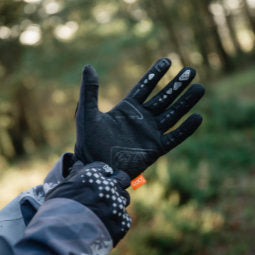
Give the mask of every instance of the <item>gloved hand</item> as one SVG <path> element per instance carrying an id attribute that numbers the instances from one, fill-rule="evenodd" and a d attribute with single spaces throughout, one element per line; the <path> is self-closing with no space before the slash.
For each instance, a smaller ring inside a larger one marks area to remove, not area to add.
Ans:
<path id="1" fill-rule="evenodd" d="M 160 157 L 178 145 L 191 135 L 198 128 L 202 121 L 202 117 L 198 114 L 193 114 L 176 129 L 166 134 L 165 133 L 168 129 L 174 126 L 199 100 L 203 95 L 205 90 L 203 86 L 198 84 L 193 85 L 175 102 L 173 102 L 192 80 L 195 76 L 195 70 L 189 67 L 185 68 L 156 95 L 146 103 L 144 102 L 158 82 L 170 67 L 171 63 L 169 59 L 164 58 L 157 61 L 124 99 L 115 107 L 107 113 L 103 113 L 98 110 L 97 98 L 98 94 L 98 78 L 96 72 L 92 66 L 88 65 L 84 68 L 79 102 L 76 114 L 76 122 L 77 136 L 74 156 L 85 163 L 89 163 L 95 161 L 102 161 L 108 164 L 115 169 L 123 170 L 132 178 L 137 176 Z"/>
<path id="2" fill-rule="evenodd" d="M 124 171 L 117 171 L 113 172 L 112 168 L 102 162 L 95 162 L 85 166 L 81 161 L 77 161 L 73 166 L 71 172 L 65 180 L 46 194 L 45 200 L 56 198 L 67 198 L 75 200 L 84 205 L 94 212 L 102 221 L 108 230 L 112 238 L 114 246 L 122 239 L 130 227 L 131 220 L 125 209 L 130 204 L 130 197 L 128 193 L 125 189 L 130 185 L 130 178 Z"/>

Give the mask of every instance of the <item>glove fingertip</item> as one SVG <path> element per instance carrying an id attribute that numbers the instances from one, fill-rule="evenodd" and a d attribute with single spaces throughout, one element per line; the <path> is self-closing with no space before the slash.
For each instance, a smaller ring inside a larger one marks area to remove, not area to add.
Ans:
<path id="1" fill-rule="evenodd" d="M 86 84 L 94 85 L 98 85 L 98 77 L 97 73 L 95 69 L 92 65 L 89 64 L 87 65 L 83 68 L 83 73 L 82 71 L 83 77 L 83 82 Z"/>
<path id="2" fill-rule="evenodd" d="M 203 120 L 203 118 L 200 114 L 196 113 L 192 114 L 183 124 L 183 125 L 186 129 L 187 128 L 189 135 L 190 135 L 195 132 L 195 131 L 201 124 Z"/>
<path id="3" fill-rule="evenodd" d="M 195 113 L 193 114 L 189 117 L 193 119 L 193 121 L 195 121 L 196 123 L 200 123 L 201 124 L 203 120 L 203 119 L 202 115 L 198 113 Z"/>
<path id="4" fill-rule="evenodd" d="M 191 74 L 190 75 L 190 79 L 193 79 L 196 75 L 196 71 L 193 67 L 188 66 L 184 67 L 183 72 L 183 73 L 188 70 L 189 70 Z"/>
<path id="5" fill-rule="evenodd" d="M 165 57 L 161 58 L 158 60 L 158 64 L 160 62 L 164 62 L 166 64 L 170 67 L 172 63 L 172 62 L 169 58 Z"/>
<path id="6" fill-rule="evenodd" d="M 126 172 L 119 170 L 120 171 L 115 171 L 115 172 L 112 176 L 116 181 L 117 179 L 117 181 L 121 187 L 121 188 L 125 189 L 129 187 L 130 185 L 131 180 L 129 176 Z"/>

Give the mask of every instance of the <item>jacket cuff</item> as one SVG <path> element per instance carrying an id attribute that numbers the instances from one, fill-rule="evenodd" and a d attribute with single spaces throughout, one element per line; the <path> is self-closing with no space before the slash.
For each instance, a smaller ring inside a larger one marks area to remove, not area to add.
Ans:
<path id="1" fill-rule="evenodd" d="M 69 170 L 72 166 L 74 162 L 73 159 L 73 154 L 71 153 L 64 153 L 53 167 L 46 177 L 44 181 L 43 189 L 44 189 L 45 194 L 50 190 L 56 186 L 58 184 L 63 181 L 66 176 L 68 175 L 69 171 Z"/>
<path id="2" fill-rule="evenodd" d="M 112 240 L 110 234 L 101 220 L 89 209 L 85 206 L 73 200 L 64 198 L 55 198 L 47 201 L 43 204 L 29 224 L 25 232 L 24 238 L 17 245 L 17 251 L 24 252 L 25 247 L 33 245 L 39 245 L 40 248 L 45 246 L 45 250 L 54 251 L 53 254 L 80 254 L 84 253 L 93 254 L 109 254 L 112 248 Z"/>

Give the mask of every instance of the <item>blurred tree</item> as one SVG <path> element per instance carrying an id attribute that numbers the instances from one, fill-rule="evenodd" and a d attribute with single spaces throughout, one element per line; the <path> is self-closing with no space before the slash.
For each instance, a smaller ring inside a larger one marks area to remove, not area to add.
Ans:
<path id="1" fill-rule="evenodd" d="M 143 7 L 155 23 L 160 23 L 164 30 L 168 39 L 168 43 L 172 46 L 175 52 L 179 55 L 182 66 L 186 66 L 190 64 L 189 55 L 183 47 L 183 42 L 181 36 L 180 36 L 182 32 L 179 28 L 178 22 L 180 18 L 178 11 L 178 1 L 175 0 L 171 1 L 160 0 L 156 2 L 152 0 L 144 1 Z"/>
<path id="2" fill-rule="evenodd" d="M 219 34 L 216 22 L 215 22 L 213 14 L 210 12 L 209 7 L 213 0 L 199 0 L 200 4 L 199 3 L 200 9 L 200 13 L 204 18 L 204 22 L 206 22 L 208 30 L 210 35 L 210 39 L 213 40 L 216 51 L 218 55 L 221 60 L 223 67 L 223 68 L 226 72 L 232 70 L 232 66 L 230 57 L 225 50 Z"/>
<path id="3" fill-rule="evenodd" d="M 244 11 L 247 18 L 250 24 L 250 26 L 254 34 L 255 34 L 255 17 L 252 12 L 247 1 L 248 0 L 242 0 L 242 1 L 244 7 Z"/>
<path id="4" fill-rule="evenodd" d="M 231 11 L 229 9 L 228 10 L 224 1 L 221 1 L 222 7 L 222 9 L 224 13 L 226 20 L 226 24 L 228 28 L 232 42 L 235 48 L 236 53 L 239 55 L 243 54 L 243 52 L 237 35 L 234 23 L 234 16 L 233 18 Z"/>
<path id="5" fill-rule="evenodd" d="M 46 140 L 39 113 L 34 111 L 36 111 L 36 106 L 34 99 L 33 91 L 27 88 L 26 86 L 24 77 L 19 75 L 23 59 L 26 49 L 19 41 L 19 37 L 17 36 L 20 32 L 21 26 L 19 26 L 25 18 L 24 10 L 25 2 L 14 2 L 4 1 L 0 3 L 0 26 L 3 26 L 10 30 L 15 30 L 18 32 L 12 37 L 10 37 L 6 40 L 0 40 L 0 64 L 4 71 L 1 82 L 2 92 L 2 97 L 5 96 L 5 101 L 7 97 L 9 108 L 5 113 L 10 119 L 7 129 L 14 151 L 15 155 L 21 155 L 26 152 L 25 145 L 25 139 L 27 138 L 32 140 L 35 146 L 39 146 L 46 143 Z M 6 151 L 3 147 L 1 151 Z"/>
<path id="6" fill-rule="evenodd" d="M 207 28 L 203 19 L 203 16 L 200 14 L 199 16 L 199 7 L 200 1 L 198 0 L 195 0 L 188 2 L 188 6 L 191 11 L 189 12 L 190 14 L 190 24 L 194 33 L 194 38 L 198 47 L 199 51 L 201 54 L 203 58 L 203 64 L 207 70 L 208 69 L 211 68 L 209 59 L 210 47 L 210 43 L 208 40 L 208 33 Z"/>

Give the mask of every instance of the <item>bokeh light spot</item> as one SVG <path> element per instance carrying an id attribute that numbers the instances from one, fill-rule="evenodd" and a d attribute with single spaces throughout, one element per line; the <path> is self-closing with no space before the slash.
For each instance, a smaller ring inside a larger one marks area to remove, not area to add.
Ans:
<path id="1" fill-rule="evenodd" d="M 19 38 L 21 43 L 27 45 L 34 45 L 38 43 L 40 41 L 41 37 L 41 31 L 39 26 L 37 25 L 31 25 L 27 27 L 25 31 L 21 33 L 20 38 Z"/>
<path id="2" fill-rule="evenodd" d="M 77 23 L 73 21 L 70 21 L 63 25 L 58 25 L 55 30 L 55 34 L 58 39 L 63 40 L 68 40 L 72 39 L 75 33 L 78 29 L 78 25 Z"/>

